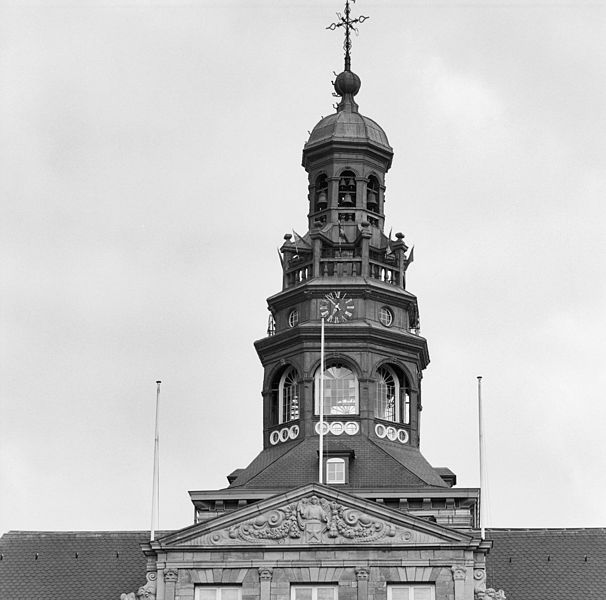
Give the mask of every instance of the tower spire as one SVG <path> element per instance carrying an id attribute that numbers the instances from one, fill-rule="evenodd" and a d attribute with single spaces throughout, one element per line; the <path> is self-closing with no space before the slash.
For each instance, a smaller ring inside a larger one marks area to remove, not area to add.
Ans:
<path id="1" fill-rule="evenodd" d="M 345 7 L 345 15 L 337 12 L 338 21 L 333 23 L 326 28 L 334 31 L 339 27 L 343 27 L 345 31 L 345 37 L 343 47 L 345 54 L 345 71 L 351 71 L 351 30 L 358 34 L 358 29 L 354 26 L 359 23 L 363 23 L 368 17 L 362 15 L 354 19 L 351 18 L 350 12 L 350 5 L 349 0 L 346 0 Z M 350 1 L 355 2 L 355 0 Z"/>

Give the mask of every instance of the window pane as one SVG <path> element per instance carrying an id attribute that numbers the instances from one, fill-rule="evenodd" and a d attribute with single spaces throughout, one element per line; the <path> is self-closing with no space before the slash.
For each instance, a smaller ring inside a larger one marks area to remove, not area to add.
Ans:
<path id="1" fill-rule="evenodd" d="M 380 367 L 377 371 L 378 380 L 377 381 L 377 394 L 376 413 L 379 418 L 392 421 L 399 421 L 398 409 L 399 407 L 397 392 L 398 392 L 398 383 L 391 370 L 385 367 Z"/>
<path id="2" fill-rule="evenodd" d="M 317 600 L 333 600 L 334 598 L 334 588 L 318 588 L 317 593 Z"/>
<path id="3" fill-rule="evenodd" d="M 392 587 L 391 590 L 391 600 L 409 600 L 409 589 L 406 587 Z"/>
<path id="4" fill-rule="evenodd" d="M 327 462 L 327 483 L 345 483 L 345 461 L 342 459 L 329 459 Z"/>
<path id="5" fill-rule="evenodd" d="M 215 588 L 202 587 L 198 587 L 196 591 L 197 591 L 197 600 L 216 600 L 216 595 L 217 589 Z"/>
<path id="6" fill-rule="evenodd" d="M 343 415 L 358 414 L 358 383 L 356 375 L 348 368 L 340 364 L 333 364 L 326 369 L 324 373 L 324 414 Z M 319 414 L 319 403 L 317 399 L 319 396 L 319 372 L 316 375 L 316 414 Z"/>
<path id="7" fill-rule="evenodd" d="M 312 588 L 295 588 L 295 600 L 312 600 Z"/>
<path id="8" fill-rule="evenodd" d="M 414 587 L 414 600 L 431 600 L 431 587 Z"/>
<path id="9" fill-rule="evenodd" d="M 236 588 L 224 588 L 220 590 L 221 594 L 221 596 L 220 600 L 238 600 L 239 596 L 239 590 Z"/>

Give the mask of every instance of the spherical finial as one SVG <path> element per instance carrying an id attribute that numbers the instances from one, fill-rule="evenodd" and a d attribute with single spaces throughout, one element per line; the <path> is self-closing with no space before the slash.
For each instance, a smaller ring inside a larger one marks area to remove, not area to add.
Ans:
<path id="1" fill-rule="evenodd" d="M 357 94 L 361 86 L 361 80 L 356 74 L 351 71 L 342 71 L 337 77 L 334 83 L 334 87 L 337 94 L 342 97 L 347 94 L 354 96 Z"/>

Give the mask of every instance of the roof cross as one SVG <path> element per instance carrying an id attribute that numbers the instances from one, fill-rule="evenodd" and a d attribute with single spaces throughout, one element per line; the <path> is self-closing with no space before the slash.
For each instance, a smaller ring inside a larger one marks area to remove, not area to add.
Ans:
<path id="1" fill-rule="evenodd" d="M 326 28 L 333 31 L 340 27 L 344 27 L 345 31 L 345 38 L 343 48 L 345 51 L 345 71 L 350 71 L 351 61 L 350 55 L 351 47 L 351 40 L 350 33 L 352 30 L 358 35 L 358 31 L 355 25 L 363 22 L 370 17 L 364 16 L 359 16 L 358 18 L 352 19 L 350 15 L 350 7 L 349 0 L 346 0 L 345 7 L 345 13 L 344 17 L 341 13 L 337 13 L 338 22 L 333 23 Z M 355 2 L 355 0 L 350 1 Z"/>

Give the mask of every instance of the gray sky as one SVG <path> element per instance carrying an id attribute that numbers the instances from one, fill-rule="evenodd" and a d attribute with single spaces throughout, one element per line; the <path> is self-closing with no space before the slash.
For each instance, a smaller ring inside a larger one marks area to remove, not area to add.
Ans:
<path id="1" fill-rule="evenodd" d="M 228 472 L 249 463 L 261 447 L 261 367 L 251 343 L 266 334 L 266 297 L 280 290 L 281 279 L 276 250 L 285 232 L 306 230 L 306 174 L 300 166 L 302 147 L 315 122 L 332 111 L 331 78 L 342 69 L 341 35 L 325 30 L 342 8 L 341 1 L 0 2 L 0 274 L 0 529 L 143 529 L 149 527 L 155 381 L 162 378 L 161 435 L 161 528 L 178 528 L 193 521 L 187 490 L 224 488 Z M 434 466 L 450 466 L 462 486 L 477 486 L 476 375 L 483 375 L 490 492 L 489 525 L 504 527 L 603 526 L 606 521 L 606 460 L 604 455 L 606 324 L 606 116 L 606 4 L 602 2 L 443 1 L 358 1 L 352 11 L 370 16 L 354 40 L 352 68 L 361 77 L 360 110 L 384 126 L 396 155 L 387 179 L 387 230 L 403 231 L 416 252 L 407 287 L 419 297 L 423 335 L 428 338 L 432 361 L 425 373 L 422 451 Z"/>

